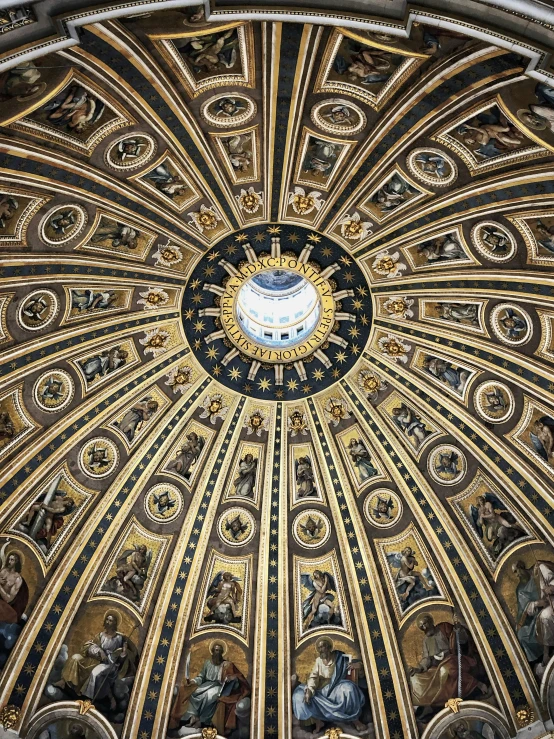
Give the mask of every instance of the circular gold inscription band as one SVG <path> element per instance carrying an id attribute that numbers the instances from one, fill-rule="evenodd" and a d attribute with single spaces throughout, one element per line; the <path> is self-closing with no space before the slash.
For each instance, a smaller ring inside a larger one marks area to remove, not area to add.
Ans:
<path id="1" fill-rule="evenodd" d="M 233 344 L 244 354 L 261 362 L 272 363 L 288 363 L 303 359 L 321 347 L 328 337 L 334 325 L 335 307 L 331 286 L 328 281 L 320 276 L 319 272 L 310 265 L 299 261 L 295 256 L 281 256 L 277 257 L 267 256 L 242 266 L 237 274 L 230 277 L 227 282 L 220 302 L 222 327 Z M 273 348 L 259 344 L 245 334 L 238 321 L 237 312 L 238 294 L 240 289 L 249 279 L 262 272 L 276 269 L 293 271 L 309 281 L 316 289 L 319 297 L 320 307 L 319 319 L 309 335 L 299 343 L 285 348 Z"/>

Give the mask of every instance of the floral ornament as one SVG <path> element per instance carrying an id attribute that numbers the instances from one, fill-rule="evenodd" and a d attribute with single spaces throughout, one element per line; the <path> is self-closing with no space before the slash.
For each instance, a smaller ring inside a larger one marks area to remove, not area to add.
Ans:
<path id="1" fill-rule="evenodd" d="M 166 377 L 165 385 L 172 388 L 174 394 L 180 392 L 182 394 L 193 385 L 193 369 L 189 366 L 173 367 Z"/>
<path id="2" fill-rule="evenodd" d="M 254 214 L 259 210 L 263 203 L 263 192 L 256 192 L 252 186 L 247 190 L 241 189 L 240 195 L 235 196 L 241 208 L 249 214 Z"/>
<path id="3" fill-rule="evenodd" d="M 288 193 L 288 204 L 292 206 L 294 212 L 302 216 L 307 215 L 315 209 L 319 211 L 325 202 L 321 200 L 321 193 L 318 191 L 310 191 L 307 195 L 303 188 L 299 187 L 295 187 L 293 192 Z"/>
<path id="4" fill-rule="evenodd" d="M 256 409 L 250 416 L 245 419 L 243 427 L 247 429 L 247 435 L 256 434 L 257 436 L 261 436 L 263 431 L 269 431 L 269 418 L 261 409 Z"/>
<path id="5" fill-rule="evenodd" d="M 356 211 L 351 215 L 347 214 L 339 221 L 340 231 L 342 236 L 347 239 L 353 241 L 365 239 L 368 235 L 372 234 L 371 227 L 374 224 L 370 221 L 362 221 L 358 212 Z"/>
<path id="6" fill-rule="evenodd" d="M 382 337 L 378 340 L 378 346 L 382 353 L 388 356 L 396 362 L 399 361 L 406 363 L 408 359 L 407 352 L 411 350 L 411 345 L 405 343 L 400 339 L 390 334 Z"/>
<path id="7" fill-rule="evenodd" d="M 399 262 L 400 256 L 398 252 L 394 252 L 393 254 L 389 254 L 388 250 L 383 250 L 377 254 L 372 265 L 372 269 L 379 275 L 385 276 L 390 279 L 398 276 L 399 274 L 407 269 L 406 264 Z"/>
<path id="8" fill-rule="evenodd" d="M 155 357 L 166 352 L 169 348 L 169 340 L 171 336 L 169 332 L 163 329 L 155 328 L 145 332 L 144 338 L 138 340 L 145 348 L 145 354 L 151 353 Z"/>
<path id="9" fill-rule="evenodd" d="M 144 309 L 147 310 L 159 308 L 168 303 L 169 299 L 169 295 L 161 288 L 157 287 L 148 287 L 147 291 L 139 293 L 141 299 L 137 301 L 137 305 L 144 305 Z"/>
<path id="10" fill-rule="evenodd" d="M 154 266 L 172 267 L 183 260 L 183 255 L 179 247 L 168 242 L 165 246 L 159 246 L 157 251 L 152 256 L 157 260 Z"/>
<path id="11" fill-rule="evenodd" d="M 349 405 L 346 401 L 340 398 L 332 397 L 327 400 L 327 401 L 324 407 L 324 415 L 328 423 L 336 426 L 343 420 L 349 419 L 351 417 Z"/>
<path id="12" fill-rule="evenodd" d="M 299 410 L 295 410 L 288 416 L 287 423 L 288 429 L 292 438 L 299 434 L 308 435 L 308 423 L 306 414 Z"/>
<path id="13" fill-rule="evenodd" d="M 357 379 L 358 385 L 370 400 L 374 400 L 380 391 L 386 389 L 387 385 L 386 381 L 381 378 L 378 374 L 370 370 L 364 369 L 358 374 Z"/>
<path id="14" fill-rule="evenodd" d="M 414 314 L 410 308 L 414 304 L 414 300 L 406 297 L 397 297 L 393 298 L 389 298 L 382 306 L 387 310 L 389 314 L 399 319 L 412 318 Z"/>
<path id="15" fill-rule="evenodd" d="M 220 394 L 214 394 L 205 398 L 201 406 L 203 411 L 199 418 L 209 418 L 210 422 L 215 425 L 217 418 L 225 419 L 229 409 L 229 407 L 224 404 L 223 396 Z"/>
<path id="16" fill-rule="evenodd" d="M 213 207 L 206 207 L 203 203 L 198 212 L 189 212 L 188 214 L 192 219 L 189 223 L 189 225 L 196 226 L 201 233 L 205 231 L 210 231 L 215 229 L 220 221 L 221 220 Z"/>

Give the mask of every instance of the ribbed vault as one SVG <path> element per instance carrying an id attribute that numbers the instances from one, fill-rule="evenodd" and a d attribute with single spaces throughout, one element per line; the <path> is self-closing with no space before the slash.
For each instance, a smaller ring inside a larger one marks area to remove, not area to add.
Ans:
<path id="1" fill-rule="evenodd" d="M 0 14 L 5 67 L 0 77 L 0 243 L 3 279 L 0 294 L 0 716 L 5 729 L 31 739 L 144 739 L 181 736 L 235 739 L 332 737 L 503 739 L 546 736 L 552 725 L 554 652 L 554 409 L 553 405 L 554 93 L 548 50 L 539 42 L 549 23 L 530 26 L 527 42 L 506 30 L 522 17 L 501 15 L 480 32 L 472 22 L 430 10 L 408 9 L 406 25 L 382 16 L 331 13 L 319 23 L 315 9 L 299 20 L 275 7 L 237 13 L 231 6 L 160 9 L 135 8 L 68 11 L 48 43 L 46 17 L 29 6 Z M 319 303 L 313 322 L 297 307 L 259 341 L 246 330 L 237 295 L 254 276 L 269 295 L 283 273 L 307 280 Z M 82 17 L 89 19 L 73 45 L 66 44 Z"/>

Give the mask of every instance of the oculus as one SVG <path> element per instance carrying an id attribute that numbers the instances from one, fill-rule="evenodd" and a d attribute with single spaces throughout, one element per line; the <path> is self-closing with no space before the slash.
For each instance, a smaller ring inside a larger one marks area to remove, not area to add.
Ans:
<path id="1" fill-rule="evenodd" d="M 301 263 L 295 256 L 261 256 L 257 261 L 243 266 L 240 272 L 229 279 L 221 299 L 222 325 L 230 341 L 245 354 L 259 360 L 270 362 L 289 362 L 301 359 L 314 351 L 324 343 L 332 329 L 334 321 L 335 307 L 331 286 L 312 265 Z"/>

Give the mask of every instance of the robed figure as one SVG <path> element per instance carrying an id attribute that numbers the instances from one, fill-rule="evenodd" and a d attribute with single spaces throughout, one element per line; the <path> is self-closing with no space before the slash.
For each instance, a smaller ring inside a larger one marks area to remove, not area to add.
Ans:
<path id="1" fill-rule="evenodd" d="M 172 709 L 170 727 L 176 728 L 179 724 L 192 727 L 215 726 L 219 734 L 226 736 L 237 727 L 237 705 L 250 695 L 251 689 L 245 677 L 234 663 L 224 658 L 228 646 L 222 641 L 215 641 L 210 646 L 211 658 L 205 661 L 198 675 L 190 680 L 187 676 L 180 687 Z"/>
<path id="2" fill-rule="evenodd" d="M 110 707 L 114 707 L 116 702 L 113 692 L 115 681 L 134 674 L 138 655 L 135 646 L 125 635 L 118 631 L 120 617 L 116 611 L 108 611 L 104 618 L 104 630 L 83 645 L 81 653 L 75 654 L 65 663 L 62 673 L 62 677 L 65 681 L 66 685 L 79 695 L 88 698 L 92 701 L 109 700 Z"/>
<path id="3" fill-rule="evenodd" d="M 367 729 L 359 720 L 365 701 L 365 697 L 361 689 L 350 679 L 351 663 L 347 655 L 340 650 L 334 649 L 332 641 L 323 636 L 316 642 L 317 657 L 306 683 L 298 685 L 294 690 L 292 697 L 293 709 L 294 714 L 299 721 L 315 723 L 316 733 L 322 730 L 325 722 L 352 723 L 358 731 Z"/>

